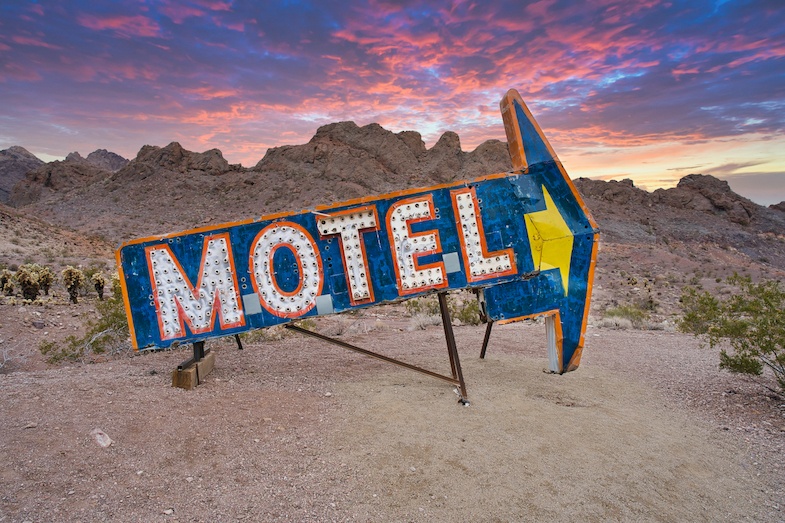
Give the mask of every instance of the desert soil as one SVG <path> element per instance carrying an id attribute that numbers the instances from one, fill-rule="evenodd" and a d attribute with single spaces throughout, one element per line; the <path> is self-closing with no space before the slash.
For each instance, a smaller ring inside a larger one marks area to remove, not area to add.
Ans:
<path id="1" fill-rule="evenodd" d="M 543 373 L 547 365 L 543 324 L 524 323 L 495 327 L 486 359 L 478 359 L 484 327 L 456 326 L 456 336 L 471 404 L 464 408 L 449 384 L 292 333 L 280 339 L 246 342 L 243 352 L 228 341 L 212 343 L 217 367 L 195 391 L 171 388 L 171 370 L 190 355 L 188 347 L 91 364 L 46 367 L 33 361 L 0 377 L 0 522 L 79 521 L 747 521 L 785 521 L 785 404 L 758 386 L 717 369 L 717 352 L 701 348 L 694 339 L 676 333 L 589 329 L 583 363 L 577 371 L 560 376 Z M 343 318 L 344 326 L 326 325 L 347 341 L 445 373 L 450 373 L 441 326 L 408 331 L 405 320 L 382 313 Z M 90 434 L 97 428 L 114 441 L 103 449 Z"/>

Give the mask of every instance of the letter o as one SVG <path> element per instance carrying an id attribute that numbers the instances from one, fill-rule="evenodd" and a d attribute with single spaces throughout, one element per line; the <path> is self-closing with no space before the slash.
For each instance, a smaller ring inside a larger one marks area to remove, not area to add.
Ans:
<path id="1" fill-rule="evenodd" d="M 316 297 L 321 294 L 323 283 L 322 264 L 320 255 L 313 237 L 301 226 L 292 222 L 276 222 L 265 227 L 256 237 L 252 245 L 249 263 L 254 276 L 252 282 L 262 305 L 267 311 L 278 317 L 291 318 L 300 317 L 312 309 L 316 304 Z M 276 250 L 283 247 L 292 251 L 298 264 L 299 278 L 298 288 L 291 292 L 285 292 L 278 285 L 274 271 L 273 261 Z"/>

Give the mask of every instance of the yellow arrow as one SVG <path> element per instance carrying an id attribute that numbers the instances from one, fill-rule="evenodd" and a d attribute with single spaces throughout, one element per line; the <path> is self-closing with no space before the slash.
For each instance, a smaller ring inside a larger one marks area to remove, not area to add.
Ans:
<path id="1" fill-rule="evenodd" d="M 558 268 L 560 272 L 565 296 L 568 292 L 570 264 L 573 247 L 573 235 L 546 188 L 542 186 L 546 207 L 545 211 L 538 211 L 525 215 L 525 220 L 532 253 L 532 258 L 535 268 L 541 271 Z"/>

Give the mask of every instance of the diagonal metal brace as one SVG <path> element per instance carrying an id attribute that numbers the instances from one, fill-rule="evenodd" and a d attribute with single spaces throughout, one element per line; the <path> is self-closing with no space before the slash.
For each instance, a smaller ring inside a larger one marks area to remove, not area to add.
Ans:
<path id="1" fill-rule="evenodd" d="M 439 300 L 452 374 L 451 376 L 444 375 L 365 349 L 356 346 L 351 344 L 304 328 L 294 324 L 286 324 L 285 328 L 331 343 L 352 351 L 356 352 L 444 381 L 457 386 L 461 392 L 459 402 L 465 405 L 469 404 L 468 397 L 453 333 L 450 318 L 445 299 L 446 293 L 439 293 Z"/>

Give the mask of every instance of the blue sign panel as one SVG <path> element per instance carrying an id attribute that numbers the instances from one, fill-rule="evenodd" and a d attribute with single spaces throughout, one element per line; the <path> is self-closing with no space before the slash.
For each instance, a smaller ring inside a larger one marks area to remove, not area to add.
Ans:
<path id="1" fill-rule="evenodd" d="M 301 318 L 336 313 L 452 289 L 483 288 L 486 311 L 492 320 L 508 320 L 539 314 L 556 314 L 564 324 L 565 361 L 569 363 L 581 345 L 594 263 L 597 231 L 555 156 L 551 155 L 514 172 L 490 175 L 474 180 L 365 198 L 298 213 L 281 214 L 158 237 L 139 239 L 123 245 L 117 253 L 132 338 L 137 348 L 170 346 L 173 342 L 189 342 L 272 326 Z M 520 127 L 519 134 L 529 140 L 510 151 L 528 159 L 551 151 L 519 97 L 508 94 L 501 106 L 512 104 L 513 125 Z"/>

